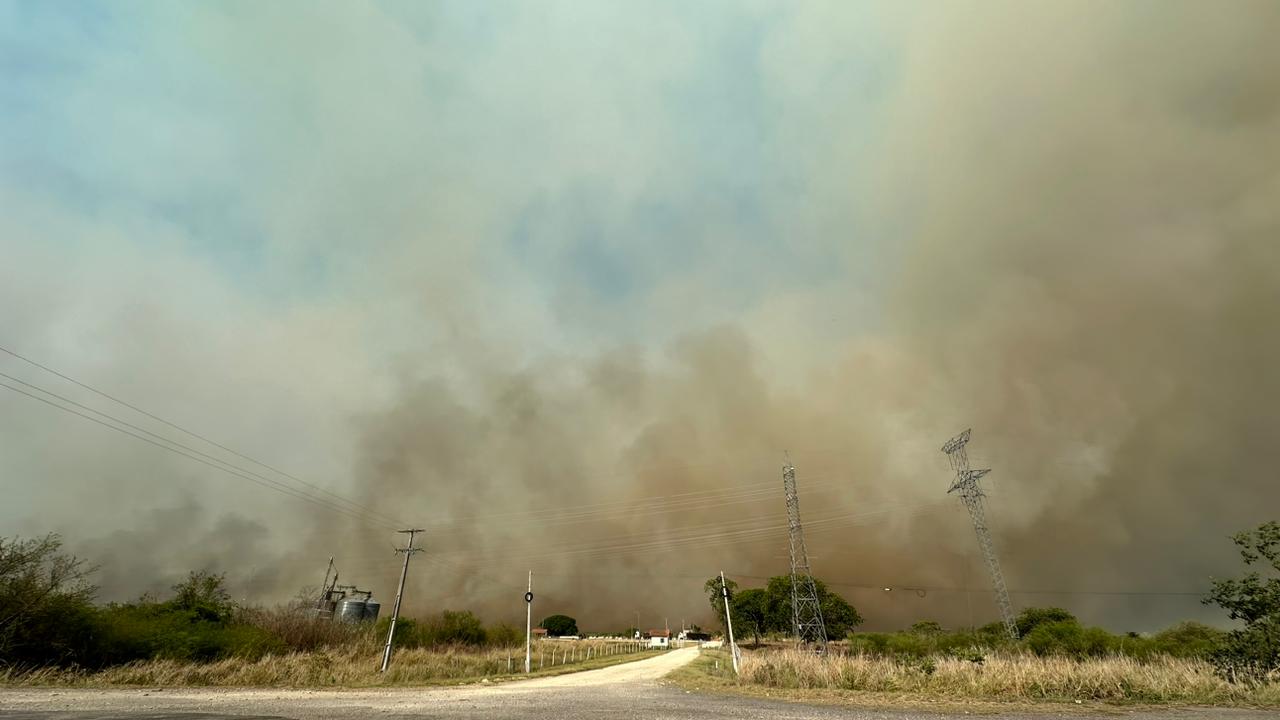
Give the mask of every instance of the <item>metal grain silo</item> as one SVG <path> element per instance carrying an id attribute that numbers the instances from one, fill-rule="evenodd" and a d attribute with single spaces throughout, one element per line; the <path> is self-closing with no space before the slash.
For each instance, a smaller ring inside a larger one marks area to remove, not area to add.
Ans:
<path id="1" fill-rule="evenodd" d="M 373 622 L 377 620 L 380 609 L 380 603 L 372 598 L 368 598 L 365 602 L 364 620 L 368 622 Z"/>
<path id="2" fill-rule="evenodd" d="M 337 610 L 336 619 L 343 622 L 356 623 L 361 622 L 365 619 L 365 615 L 367 603 L 366 599 L 350 598 L 345 598 L 338 603 Z"/>

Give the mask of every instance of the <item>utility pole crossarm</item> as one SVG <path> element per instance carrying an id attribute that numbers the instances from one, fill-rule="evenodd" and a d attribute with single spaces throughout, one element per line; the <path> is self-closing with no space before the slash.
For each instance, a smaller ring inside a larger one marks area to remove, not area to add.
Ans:
<path id="1" fill-rule="evenodd" d="M 387 640 L 385 645 L 381 667 L 381 672 L 385 673 L 388 669 L 391 656 L 394 636 L 402 600 L 403 593 L 406 581 L 410 558 L 417 552 L 422 552 L 422 548 L 415 548 L 413 545 L 416 534 L 426 532 L 422 529 L 405 529 L 398 532 L 410 535 L 406 547 L 396 549 L 396 553 L 405 553 L 404 562 L 392 614 Z"/>

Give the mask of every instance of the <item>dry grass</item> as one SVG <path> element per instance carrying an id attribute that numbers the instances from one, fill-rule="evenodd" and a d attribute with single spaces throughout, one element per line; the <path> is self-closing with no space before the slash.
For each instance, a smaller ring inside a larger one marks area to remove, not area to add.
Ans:
<path id="1" fill-rule="evenodd" d="M 294 605 L 271 608 L 250 608 L 244 611 L 241 621 L 265 631 L 282 642 L 285 647 L 297 651 L 313 651 L 360 642 L 376 642 L 372 624 L 336 622 L 311 616 L 313 610 L 309 605 L 305 606 Z"/>
<path id="2" fill-rule="evenodd" d="M 353 687 L 383 685 L 437 684 L 517 675 L 523 664 L 524 648 L 479 649 L 460 647 L 397 650 L 388 673 L 380 674 L 381 648 L 371 641 L 312 651 L 267 656 L 257 660 L 234 658 L 205 663 L 168 660 L 141 661 L 93 672 L 52 669 L 25 671 L 0 669 L 0 685 L 146 686 L 295 687 Z M 549 674 L 593 668 L 634 659 L 648 653 L 630 652 L 626 645 L 606 642 L 565 642 L 545 641 L 535 643 L 532 655 L 533 674 Z"/>
<path id="3" fill-rule="evenodd" d="M 745 652 L 738 685 L 792 691 L 802 698 L 808 690 L 829 698 L 832 691 L 844 692 L 865 701 L 876 697 L 891 703 L 901 699 L 922 701 L 1075 702 L 1206 705 L 1280 705 L 1280 685 L 1249 687 L 1230 684 L 1218 678 L 1204 661 L 1160 657 L 1146 661 L 1117 657 L 1079 661 L 1017 653 L 989 655 L 980 662 L 950 657 L 935 657 L 913 662 L 861 655 L 820 657 L 791 648 Z M 704 671 L 709 675 L 732 676 L 724 659 L 720 671 Z"/>

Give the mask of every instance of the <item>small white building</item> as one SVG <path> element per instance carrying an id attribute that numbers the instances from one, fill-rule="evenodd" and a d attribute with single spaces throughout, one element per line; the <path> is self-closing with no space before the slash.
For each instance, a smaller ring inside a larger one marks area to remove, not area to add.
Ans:
<path id="1" fill-rule="evenodd" d="M 671 635 L 670 630 L 653 630 L 649 632 L 648 645 L 649 648 L 656 648 L 665 649 L 670 647 Z"/>

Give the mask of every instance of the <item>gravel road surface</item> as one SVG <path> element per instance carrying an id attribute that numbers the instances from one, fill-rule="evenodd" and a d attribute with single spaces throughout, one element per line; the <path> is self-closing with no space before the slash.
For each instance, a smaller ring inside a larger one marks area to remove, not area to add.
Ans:
<path id="1" fill-rule="evenodd" d="M 398 720 L 404 718 L 520 718 L 524 720 L 607 720 L 615 718 L 667 718 L 679 720 L 707 720 L 711 718 L 821 720 L 832 718 L 857 718 L 861 720 L 899 720 L 956 718 L 973 720 L 973 716 L 846 709 L 689 692 L 658 682 L 666 673 L 696 657 L 698 650 L 691 647 L 635 662 L 549 678 L 445 688 L 411 688 L 348 690 L 183 689 L 0 689 L 0 719 L 15 720 L 225 720 L 233 718 L 294 718 L 300 720 Z M 1173 710 L 1156 712 L 1119 712 L 1091 717 L 1113 719 L 1122 714 L 1130 720 L 1277 720 L 1276 713 L 1234 710 Z M 1084 720 L 1090 715 L 1045 713 L 1002 716 L 1011 720 L 1035 720 L 1062 717 Z"/>

